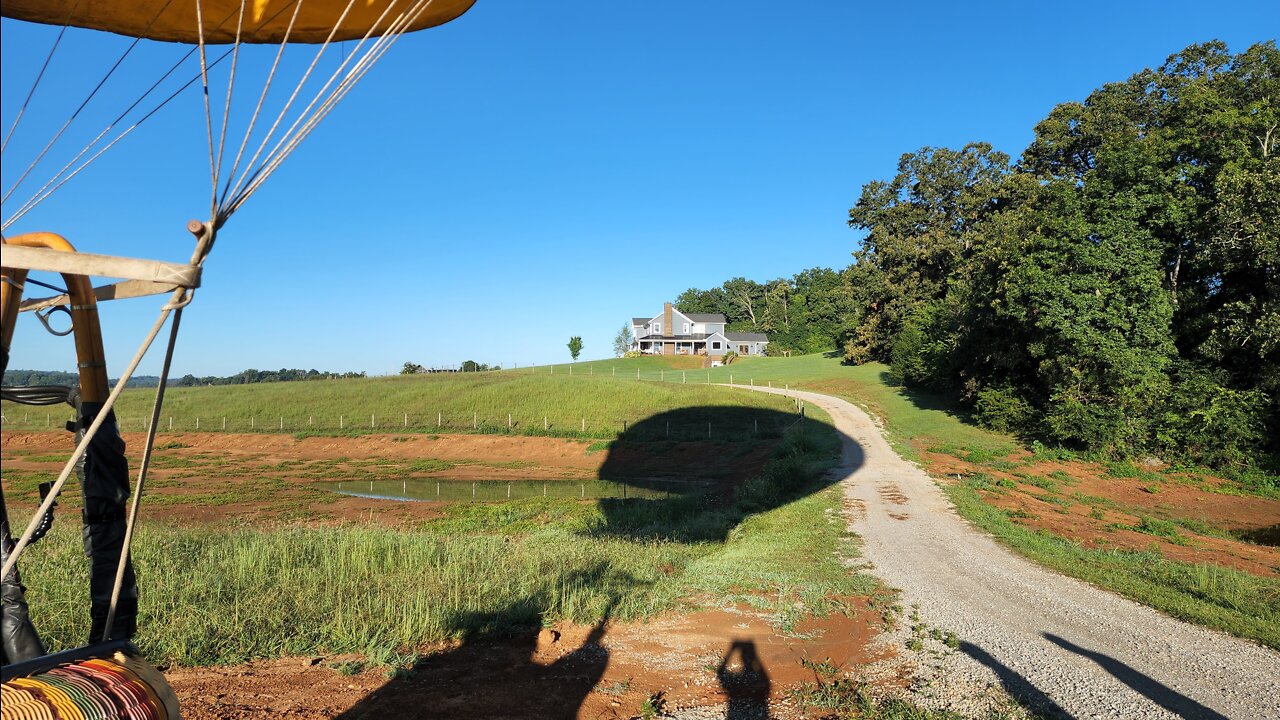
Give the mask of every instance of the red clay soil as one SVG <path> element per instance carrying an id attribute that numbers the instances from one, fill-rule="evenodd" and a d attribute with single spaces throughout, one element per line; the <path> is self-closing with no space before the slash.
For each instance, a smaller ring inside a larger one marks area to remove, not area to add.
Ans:
<path id="1" fill-rule="evenodd" d="M 296 438 L 285 434 L 175 433 L 158 438 L 144 509 L 146 519 L 185 525 L 231 521 L 252 524 L 369 522 L 392 526 L 410 526 L 441 515 L 438 503 L 356 498 L 318 490 L 316 484 L 338 480 L 447 477 L 452 479 L 569 480 L 598 478 L 607 460 L 611 476 L 647 473 L 677 477 L 702 476 L 710 470 L 723 482 L 737 482 L 759 471 L 772 451 L 764 443 L 739 454 L 735 446 L 701 442 L 657 443 L 618 443 L 608 450 L 592 450 L 590 442 L 555 438 L 488 435 L 377 435 Z M 37 481 L 9 481 L 17 473 L 38 473 L 50 480 L 58 473 L 71 449 L 71 436 L 64 432 L 14 432 L 5 432 L 0 447 L 8 498 L 17 508 L 35 504 Z M 140 433 L 124 433 L 131 468 L 137 468 L 144 436 Z M 78 492 L 67 491 L 60 501 L 65 508 L 78 507 Z M 413 462 L 438 461 L 439 469 L 414 470 Z M 661 465 L 657 469 L 652 447 L 661 446 Z M 276 483 L 264 492 L 263 479 Z"/>
<path id="2" fill-rule="evenodd" d="M 1032 462 L 1028 453 L 1011 454 L 1006 460 L 1020 465 L 1015 470 L 1005 471 L 922 449 L 921 454 L 930 475 L 947 481 L 981 472 L 1016 484 L 1013 488 L 994 487 L 979 492 L 986 502 L 1011 513 L 1012 522 L 1076 541 L 1087 547 L 1155 550 L 1170 560 L 1221 565 L 1261 576 L 1280 575 L 1280 547 L 1249 541 L 1221 535 L 1232 531 L 1262 537 L 1280 527 L 1280 501 L 1268 498 L 1227 494 L 1212 489 L 1229 485 L 1224 479 L 1210 478 L 1195 482 L 1179 474 L 1162 475 L 1160 480 L 1110 477 L 1100 466 L 1079 462 Z M 1144 517 L 1204 525 L 1222 534 L 1206 534 L 1181 526 L 1176 527 L 1177 540 L 1135 530 Z M 1028 482 L 1028 478 L 1050 479 L 1054 484 L 1052 491 Z M 1050 473 L 1066 473 L 1068 480 L 1050 478 Z"/>
<path id="3" fill-rule="evenodd" d="M 353 658 L 292 658 L 225 668 L 170 669 L 166 674 L 179 695 L 187 720 L 283 718 L 339 718 L 343 720 L 410 717 L 457 718 L 634 718 L 652 697 L 667 710 L 717 706 L 733 717 L 764 717 L 760 710 L 767 702 L 771 716 L 801 717 L 787 691 L 815 679 L 800 663 L 805 658 L 851 669 L 885 657 L 870 647 L 880 616 L 863 608 L 800 623 L 794 636 L 782 635 L 754 613 L 740 609 L 713 609 L 681 614 L 671 613 L 644 624 L 609 624 L 593 627 L 566 624 L 501 640 L 434 648 L 411 669 L 389 677 L 386 668 L 373 668 L 348 677 L 335 669 Z"/>

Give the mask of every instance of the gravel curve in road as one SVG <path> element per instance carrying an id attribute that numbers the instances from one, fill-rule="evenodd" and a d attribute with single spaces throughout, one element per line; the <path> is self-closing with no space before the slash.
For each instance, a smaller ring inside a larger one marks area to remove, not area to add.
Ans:
<path id="1" fill-rule="evenodd" d="M 901 591 L 904 605 L 918 605 L 922 621 L 960 636 L 960 650 L 947 658 L 943 672 L 972 687 L 974 680 L 998 684 L 1031 707 L 1052 716 L 1075 718 L 1190 718 L 1246 720 L 1280 720 L 1280 653 L 1227 634 L 1182 622 L 1110 592 L 1048 570 L 1016 555 L 959 517 L 942 491 L 923 470 L 899 457 L 866 412 L 845 400 L 817 393 L 754 388 L 802 399 L 826 410 L 844 437 L 843 487 L 852 530 L 862 537 L 864 556 L 876 576 Z"/>

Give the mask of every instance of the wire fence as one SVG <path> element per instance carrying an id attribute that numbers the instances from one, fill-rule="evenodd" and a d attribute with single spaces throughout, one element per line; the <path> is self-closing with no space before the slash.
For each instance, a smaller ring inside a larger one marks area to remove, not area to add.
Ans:
<path id="1" fill-rule="evenodd" d="M 683 408 L 644 418 L 568 417 L 548 413 L 535 416 L 512 413 L 495 416 L 490 413 L 403 412 L 388 414 L 337 414 L 261 413 L 249 415 L 164 415 L 156 429 L 158 434 L 196 432 L 223 433 L 355 434 L 390 433 L 466 433 L 601 439 L 696 441 L 736 441 L 777 438 L 804 414 L 804 404 L 797 401 L 794 414 L 765 409 L 735 408 L 727 413 L 721 409 Z M 41 431 L 61 429 L 73 420 L 68 408 L 68 412 L 4 412 L 3 423 L 5 430 Z M 116 417 L 121 432 L 143 432 L 149 430 L 150 416 Z"/>
<path id="2" fill-rule="evenodd" d="M 416 478 L 400 480 L 350 480 L 317 484 L 319 488 L 352 496 L 402 500 L 450 502 L 490 502 L 541 497 L 552 498 L 600 499 L 663 499 L 700 493 L 706 491 L 707 483 L 687 480 L 647 480 L 633 483 L 603 480 L 460 480 Z"/>

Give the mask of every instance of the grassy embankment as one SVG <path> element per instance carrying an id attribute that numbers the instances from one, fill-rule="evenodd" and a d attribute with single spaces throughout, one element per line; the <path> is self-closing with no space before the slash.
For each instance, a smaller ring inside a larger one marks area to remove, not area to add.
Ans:
<path id="1" fill-rule="evenodd" d="M 851 574 L 841 560 L 855 553 L 839 515 L 839 492 L 817 479 L 838 457 L 838 440 L 827 418 L 816 412 L 775 439 L 774 458 L 732 503 L 709 506 L 696 498 L 678 497 L 666 501 L 537 499 L 445 506 L 444 516 L 409 532 L 354 525 L 333 529 L 199 529 L 144 525 L 134 548 L 143 590 L 140 645 L 159 663 L 225 663 L 279 655 L 358 652 L 377 660 L 399 662 L 437 642 L 537 626 L 563 619 L 589 622 L 606 615 L 619 620 L 639 619 L 681 604 L 748 603 L 771 615 L 784 631 L 799 613 L 839 609 L 846 598 L 873 595 L 876 585 L 868 576 Z M 174 398 L 193 407 L 211 397 L 227 408 L 288 401 L 296 407 L 336 406 L 352 399 L 389 402 L 378 394 L 395 389 L 401 396 L 509 408 L 522 402 L 549 403 L 612 417 L 731 405 L 790 412 L 789 401 L 716 388 L 682 388 L 600 379 L 511 375 L 342 381 L 183 390 Z M 79 643 L 84 632 L 85 568 L 73 523 L 63 522 L 23 560 L 24 581 L 30 587 L 34 620 L 55 649 Z M 744 436 L 727 442 L 767 442 Z"/>
<path id="2" fill-rule="evenodd" d="M 445 374 L 168 389 L 159 429 L 179 431 L 222 431 L 235 432 L 286 432 L 290 433 L 479 432 L 611 439 L 624 429 L 664 411 L 685 410 L 680 417 L 686 427 L 672 427 L 672 439 L 706 437 L 706 422 L 720 418 L 715 410 L 697 411 L 726 403 L 736 407 L 788 410 L 788 400 L 748 395 L 692 382 L 686 385 L 626 382 L 634 378 L 634 370 L 617 378 L 594 363 L 583 363 L 574 375 L 565 367 L 466 374 Z M 26 408 L 5 402 L 6 429 L 37 430 L 60 427 L 70 414 L 68 407 Z M 124 431 L 141 431 L 150 412 L 154 390 L 138 389 L 123 392 L 116 413 Z M 675 379 L 679 371 L 640 359 L 643 377 Z M 752 431 L 740 426 L 712 428 L 737 437 Z"/>

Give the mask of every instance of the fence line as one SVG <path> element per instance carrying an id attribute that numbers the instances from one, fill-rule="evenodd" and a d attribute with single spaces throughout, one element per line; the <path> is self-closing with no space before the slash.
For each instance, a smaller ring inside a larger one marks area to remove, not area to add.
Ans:
<path id="1" fill-rule="evenodd" d="M 257 422 L 264 414 L 242 416 L 228 415 L 205 416 L 170 414 L 159 429 L 161 433 L 201 432 L 296 433 L 322 433 L 336 431 L 353 433 L 410 431 L 418 433 L 436 431 L 467 432 L 484 434 L 529 435 L 561 437 L 651 439 L 736 441 L 746 439 L 776 437 L 802 413 L 798 405 L 789 413 L 762 408 L 757 411 L 745 408 L 739 416 L 726 419 L 693 418 L 674 424 L 667 418 L 660 427 L 645 425 L 646 417 L 596 417 L 543 414 L 530 416 L 515 412 L 482 414 L 478 411 L 447 413 L 438 410 L 435 414 L 403 411 L 389 416 L 395 419 L 380 422 L 374 412 L 367 427 L 353 427 L 342 412 L 326 422 L 324 415 L 272 413 L 266 417 L 277 421 Z M 44 430 L 52 427 L 51 413 L 41 422 L 31 417 L 24 423 L 14 417 L 6 422 L 6 428 L 18 430 Z M 121 416 L 116 419 L 123 432 L 148 430 L 149 416 Z"/>

